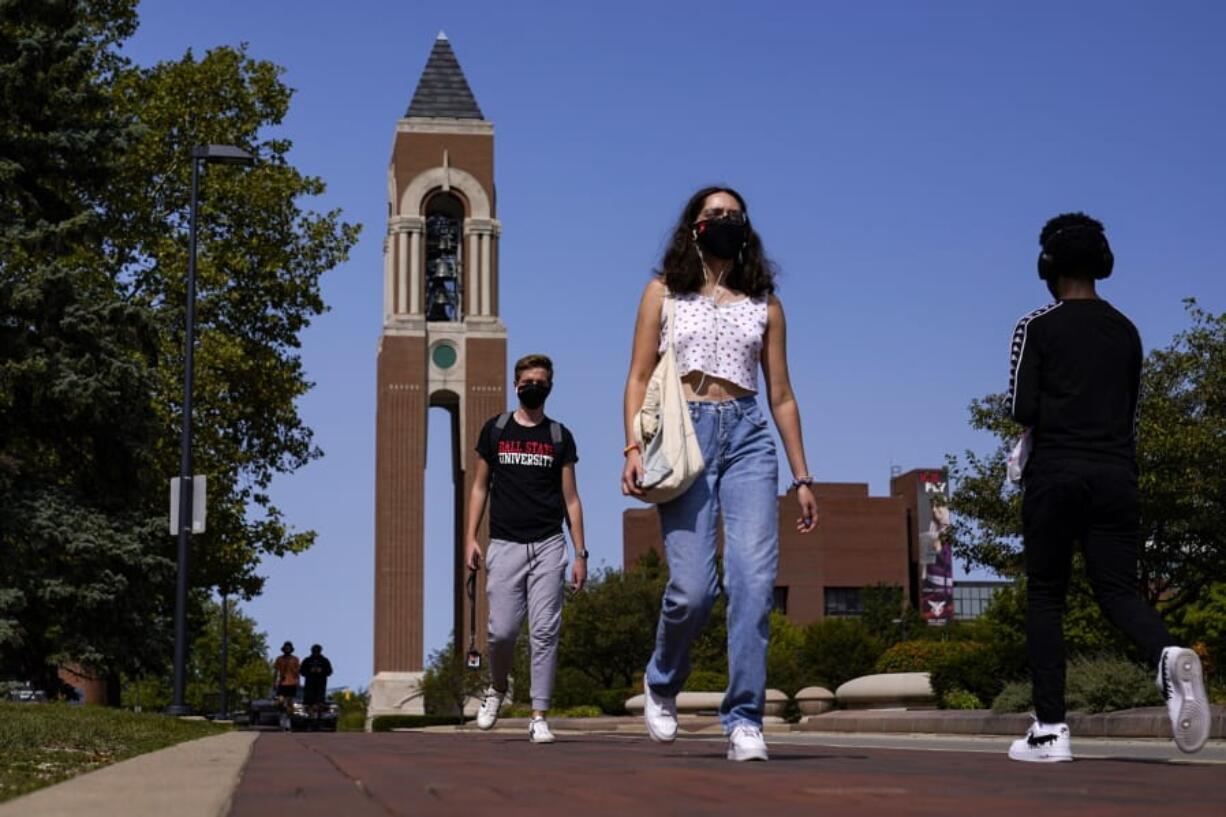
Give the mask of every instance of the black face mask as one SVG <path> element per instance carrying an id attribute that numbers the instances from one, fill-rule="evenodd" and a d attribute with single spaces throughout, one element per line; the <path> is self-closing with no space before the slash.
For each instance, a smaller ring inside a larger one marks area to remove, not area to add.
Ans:
<path id="1" fill-rule="evenodd" d="M 728 260 L 735 259 L 745 243 L 748 226 L 743 222 L 738 223 L 726 218 L 699 221 L 694 227 L 695 240 L 704 251 L 718 258 Z"/>
<path id="2" fill-rule="evenodd" d="M 529 410 L 534 410 L 539 408 L 543 405 L 551 390 L 551 386 L 534 383 L 528 383 L 518 388 L 517 393 L 518 397 L 522 405 Z"/>

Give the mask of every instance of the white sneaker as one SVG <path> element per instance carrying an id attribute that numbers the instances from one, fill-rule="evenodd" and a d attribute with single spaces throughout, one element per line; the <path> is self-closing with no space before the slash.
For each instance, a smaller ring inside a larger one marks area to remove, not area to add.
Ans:
<path id="1" fill-rule="evenodd" d="M 1179 647 L 1169 647 L 1163 650 L 1158 670 L 1157 685 L 1162 692 L 1167 704 L 1175 744 L 1182 752 L 1191 753 L 1199 751 L 1208 740 L 1210 729 L 1210 710 L 1203 680 L 1203 672 L 1199 657 L 1193 650 Z"/>
<path id="2" fill-rule="evenodd" d="M 1070 733 L 1066 723 L 1050 724 L 1042 724 L 1036 720 L 1028 730 L 1025 737 L 1017 739 L 1012 743 L 1008 752 L 1008 757 L 1013 760 L 1031 762 L 1059 762 L 1072 761 Z"/>
<path id="3" fill-rule="evenodd" d="M 740 762 L 754 760 L 764 761 L 768 760 L 767 747 L 760 728 L 752 724 L 742 723 L 735 727 L 729 737 L 727 756 L 729 760 Z"/>
<path id="4" fill-rule="evenodd" d="M 486 690 L 483 703 L 477 714 L 476 723 L 481 730 L 489 730 L 495 725 L 498 719 L 505 692 L 498 692 L 491 686 Z"/>
<path id="5" fill-rule="evenodd" d="M 676 739 L 677 731 L 676 702 L 675 697 L 667 697 L 658 695 L 652 691 L 645 678 L 644 680 L 644 718 L 649 736 L 654 741 L 664 743 L 672 742 Z"/>
<path id="6" fill-rule="evenodd" d="M 551 731 L 545 718 L 540 716 L 533 717 L 529 725 L 529 739 L 531 743 L 538 744 L 545 744 L 555 742 L 555 737 Z"/>

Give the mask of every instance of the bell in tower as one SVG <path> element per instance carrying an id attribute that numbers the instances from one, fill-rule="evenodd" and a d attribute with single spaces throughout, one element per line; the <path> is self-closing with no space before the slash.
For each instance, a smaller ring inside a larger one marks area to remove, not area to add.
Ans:
<path id="1" fill-rule="evenodd" d="M 463 206 L 453 195 L 441 193 L 434 196 L 429 203 L 425 220 L 426 234 L 426 285 L 427 321 L 460 321 L 462 317 L 462 291 L 460 226 L 463 219 Z"/>

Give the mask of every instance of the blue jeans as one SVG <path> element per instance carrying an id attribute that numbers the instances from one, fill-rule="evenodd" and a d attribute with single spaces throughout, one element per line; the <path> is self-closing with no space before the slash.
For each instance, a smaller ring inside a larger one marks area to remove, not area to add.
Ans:
<path id="1" fill-rule="evenodd" d="M 683 496 L 658 506 L 670 575 L 662 603 L 655 648 L 646 671 L 646 681 L 656 694 L 673 697 L 681 690 L 690 672 L 689 647 L 705 623 L 720 588 L 716 567 L 717 518 L 722 516 L 724 536 L 724 589 L 728 597 L 727 613 L 729 682 L 721 708 L 721 721 L 726 734 L 742 723 L 761 726 L 764 711 L 769 617 L 778 562 L 778 466 L 774 442 L 765 417 L 753 396 L 721 402 L 689 402 L 688 407 L 706 464 L 705 471 Z"/>

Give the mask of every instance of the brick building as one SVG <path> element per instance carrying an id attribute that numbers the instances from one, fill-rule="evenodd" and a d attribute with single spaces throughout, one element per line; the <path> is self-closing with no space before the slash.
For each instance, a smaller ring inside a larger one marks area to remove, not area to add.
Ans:
<path id="1" fill-rule="evenodd" d="M 818 483 L 813 486 L 818 503 L 820 523 L 808 536 L 795 531 L 797 506 L 793 495 L 779 497 L 780 562 L 775 590 L 775 605 L 794 623 L 803 625 L 827 616 L 846 616 L 860 614 L 860 589 L 881 584 L 903 587 L 909 604 L 926 612 L 925 618 L 941 621 L 953 619 L 951 560 L 939 540 L 941 522 L 934 522 L 932 495 L 946 493 L 947 477 L 941 469 L 918 469 L 891 477 L 891 497 L 871 497 L 867 483 Z M 662 537 L 655 508 L 628 509 L 623 515 L 623 565 L 632 566 L 650 549 L 663 556 Z M 936 610 L 932 602 L 942 591 L 950 595 Z"/>

